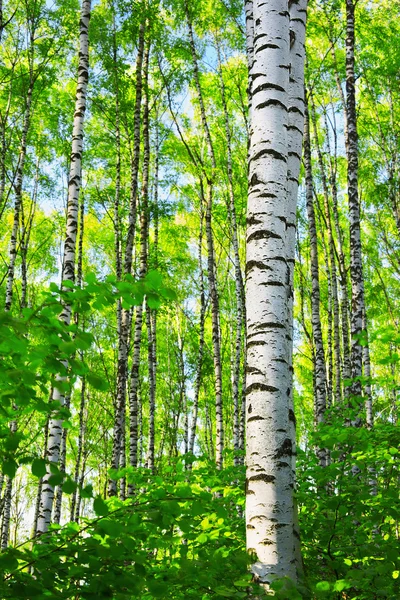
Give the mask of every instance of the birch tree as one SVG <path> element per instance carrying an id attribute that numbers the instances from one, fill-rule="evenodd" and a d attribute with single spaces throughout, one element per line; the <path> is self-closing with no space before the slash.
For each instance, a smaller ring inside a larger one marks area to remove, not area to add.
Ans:
<path id="1" fill-rule="evenodd" d="M 246 277 L 247 351 L 247 404 L 246 408 L 247 438 L 246 458 L 247 462 L 246 503 L 247 548 L 256 554 L 258 560 L 251 569 L 261 583 L 268 584 L 276 577 L 287 577 L 296 580 L 295 524 L 293 494 L 294 415 L 291 403 L 292 388 L 291 339 L 292 272 L 294 260 L 294 245 L 295 211 L 300 161 L 297 142 L 302 137 L 303 95 L 292 93 L 304 79 L 304 58 L 298 48 L 304 48 L 306 2 L 288 2 L 283 0 L 254 1 L 253 6 L 253 38 L 248 45 L 248 55 L 253 57 L 249 64 L 250 126 L 249 152 Z M 289 9 L 297 10 L 297 17 L 291 24 Z M 297 52 L 295 57 L 290 51 L 295 47 Z M 300 119 L 291 119 L 296 112 Z M 288 79 L 292 68 L 294 77 Z"/>
<path id="2" fill-rule="evenodd" d="M 67 218 L 63 260 L 62 281 L 75 282 L 75 260 L 78 225 L 79 197 L 81 187 L 82 169 L 83 134 L 84 118 L 86 109 L 87 89 L 89 70 L 89 47 L 88 30 L 91 11 L 91 0 L 82 0 L 80 22 L 79 61 L 72 138 L 72 146 L 68 188 Z M 50 523 L 54 496 L 54 488 L 49 481 L 52 473 L 49 468 L 42 481 L 40 504 L 36 532 L 40 534 L 47 532 Z M 62 437 L 62 421 L 57 417 L 50 418 L 46 457 L 49 463 L 57 464 L 59 460 Z M 71 307 L 66 303 L 60 318 L 65 325 L 69 325 L 71 318 Z M 57 401 L 63 406 L 65 402 L 65 398 L 62 392 L 55 386 L 52 397 L 52 401 Z"/>

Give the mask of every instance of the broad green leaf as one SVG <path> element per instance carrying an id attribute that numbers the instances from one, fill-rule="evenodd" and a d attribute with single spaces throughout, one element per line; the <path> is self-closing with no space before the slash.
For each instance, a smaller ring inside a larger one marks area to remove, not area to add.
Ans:
<path id="1" fill-rule="evenodd" d="M 34 459 L 31 466 L 31 470 L 33 475 L 39 478 L 43 477 L 46 474 L 47 470 L 46 466 L 46 462 L 45 460 L 40 458 L 35 458 L 37 459 Z"/>

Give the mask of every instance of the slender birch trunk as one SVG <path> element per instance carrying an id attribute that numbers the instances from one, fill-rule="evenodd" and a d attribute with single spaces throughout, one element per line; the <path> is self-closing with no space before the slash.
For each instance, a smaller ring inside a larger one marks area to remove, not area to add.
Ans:
<path id="1" fill-rule="evenodd" d="M 349 304 L 348 291 L 347 270 L 343 246 L 343 236 L 339 221 L 338 197 L 337 184 L 337 140 L 336 121 L 333 122 L 334 149 L 332 154 L 330 147 L 329 134 L 329 126 L 325 118 L 325 127 L 328 152 L 330 159 L 330 182 L 332 197 L 332 204 L 334 223 L 338 248 L 339 283 L 341 296 L 340 301 L 343 358 L 342 363 L 342 380 L 350 379 L 350 365 L 351 361 L 350 356 L 349 327 Z M 348 388 L 345 388 L 345 392 L 348 393 Z M 334 111 L 333 112 L 333 118 L 335 118 Z"/>
<path id="2" fill-rule="evenodd" d="M 79 425 L 78 444 L 74 475 L 74 479 L 75 483 L 79 484 L 79 476 L 84 447 L 85 426 L 86 426 L 85 420 L 86 388 L 86 380 L 84 376 L 81 381 L 80 407 L 79 410 Z M 79 512 L 77 495 L 78 493 L 76 488 L 71 496 L 70 515 L 70 521 L 78 521 Z"/>
<path id="3" fill-rule="evenodd" d="M 155 468 L 155 421 L 156 399 L 157 375 L 157 311 L 146 306 L 146 320 L 148 335 L 148 354 L 149 376 L 149 431 L 147 455 L 148 468 L 153 472 Z M 158 269 L 158 236 L 159 232 L 158 205 L 158 187 L 159 165 L 159 151 L 160 147 L 159 140 L 158 114 L 156 112 L 155 135 L 155 151 L 154 174 L 153 191 L 154 189 L 153 204 L 154 228 L 154 243 L 153 247 L 154 257 L 154 268 Z"/>
<path id="4" fill-rule="evenodd" d="M 148 366 L 149 388 L 149 427 L 148 438 L 147 461 L 147 467 L 154 473 L 155 424 L 155 405 L 156 383 L 156 360 L 154 340 L 155 330 L 153 329 L 152 312 L 150 308 L 146 305 L 146 324 L 148 339 Z"/>
<path id="5" fill-rule="evenodd" d="M 142 102 L 143 72 L 143 60 L 145 40 L 145 26 L 142 22 L 139 29 L 138 50 L 136 64 L 136 89 L 134 117 L 133 154 L 131 161 L 131 175 L 130 198 L 128 229 L 127 233 L 123 271 L 125 276 L 131 275 L 137 213 L 137 194 L 140 154 L 141 106 Z M 116 408 L 114 417 L 113 444 L 111 464 L 111 469 L 119 469 L 121 461 L 125 463 L 125 424 L 125 416 L 126 390 L 128 375 L 128 342 L 131 323 L 131 311 L 123 308 L 121 312 L 118 345 L 117 390 Z M 111 497 L 117 493 L 117 480 L 109 479 L 108 493 Z"/>
<path id="6" fill-rule="evenodd" d="M 248 550 L 256 553 L 258 560 L 251 568 L 260 583 L 269 584 L 274 577 L 297 578 L 296 525 L 293 495 L 294 481 L 294 415 L 292 405 L 292 288 L 295 236 L 295 218 L 303 123 L 304 97 L 304 31 L 306 2 L 290 3 L 297 20 L 290 18 L 287 0 L 254 0 L 253 5 L 254 39 L 254 62 L 249 74 L 253 87 L 249 83 L 251 107 L 249 155 L 246 281 L 247 347 L 247 451 L 246 513 Z M 290 44 L 296 47 L 296 55 L 291 54 Z"/>
<path id="7" fill-rule="evenodd" d="M 14 207 L 14 216 L 9 249 L 9 260 L 6 285 L 5 298 L 5 310 L 9 312 L 12 303 L 15 265 L 17 254 L 17 242 L 22 206 L 22 196 L 23 188 L 24 170 L 27 153 L 27 146 L 32 114 L 32 100 L 35 81 L 34 71 L 35 29 L 32 25 L 30 36 L 29 65 L 29 84 L 26 99 L 20 147 L 14 185 L 15 200 Z"/>
<path id="8" fill-rule="evenodd" d="M 32 227 L 37 205 L 37 199 L 39 179 L 39 165 L 40 161 L 38 156 L 36 163 L 36 170 L 34 188 L 29 213 L 27 219 L 25 217 L 23 203 L 21 206 L 21 221 L 22 227 L 20 241 L 21 267 L 21 298 L 20 303 L 21 309 L 26 308 L 27 304 L 28 274 L 28 270 L 27 257 Z"/>
<path id="9" fill-rule="evenodd" d="M 185 0 L 185 9 L 189 35 L 189 43 L 191 51 L 195 84 L 200 110 L 202 124 L 206 140 L 208 157 L 212 172 L 206 176 L 206 195 L 201 184 L 202 199 L 205 203 L 205 223 L 207 246 L 208 281 L 209 285 L 211 302 L 212 334 L 215 387 L 216 429 L 216 461 L 218 469 L 223 467 L 224 432 L 223 413 L 222 378 L 221 351 L 219 316 L 219 304 L 216 273 L 214 245 L 212 225 L 213 187 L 216 174 L 216 161 L 200 83 L 198 60 L 194 39 L 193 30 L 188 1 Z"/>
<path id="10" fill-rule="evenodd" d="M 9 261 L 7 273 L 5 296 L 5 312 L 9 312 L 12 306 L 14 277 L 15 273 L 15 263 L 17 255 L 17 245 L 21 214 L 23 209 L 22 198 L 24 170 L 27 152 L 27 145 L 32 113 L 32 99 L 35 80 L 34 73 L 35 29 L 33 23 L 30 31 L 29 64 L 29 84 L 26 99 L 20 148 L 14 185 L 15 200 L 14 209 L 14 215 L 9 250 Z M 7 547 L 9 540 L 9 534 L 12 494 L 12 478 L 7 477 L 4 495 L 4 502 L 1 533 L 1 548 L 3 549 Z M 17 423 L 14 419 L 10 424 L 10 429 L 11 433 L 17 432 Z M 4 186 L 2 191 L 4 195 Z M 14 410 L 17 407 L 13 405 Z"/>
<path id="11" fill-rule="evenodd" d="M 82 0 L 80 24 L 80 41 L 78 75 L 72 138 L 72 147 L 68 188 L 67 221 L 63 260 L 62 281 L 75 281 L 75 263 L 76 241 L 78 226 L 79 195 L 81 186 L 83 135 L 84 115 L 85 117 L 89 62 L 88 28 L 91 10 L 91 0 Z M 47 531 L 51 520 L 54 494 L 54 488 L 49 481 L 51 477 L 51 472 L 49 468 L 43 479 L 37 527 L 37 533 L 41 534 Z M 49 462 L 57 465 L 59 461 L 62 432 L 62 421 L 52 416 L 49 423 L 49 431 L 46 457 Z M 71 318 L 71 306 L 65 304 L 60 318 L 65 325 L 69 325 Z M 64 394 L 55 386 L 52 399 L 59 402 L 63 406 L 65 402 Z"/>
<path id="12" fill-rule="evenodd" d="M 200 298 L 199 334 L 199 345 L 197 357 L 197 367 L 196 371 L 194 395 L 193 408 L 193 413 L 189 441 L 189 452 L 193 454 L 196 434 L 200 391 L 202 382 L 202 372 L 204 356 L 204 337 L 205 315 L 206 308 L 204 278 L 202 254 L 203 234 L 203 211 L 202 202 L 200 202 L 200 222 L 198 246 L 198 264 L 199 276 Z"/>
<path id="13" fill-rule="evenodd" d="M 360 220 L 360 205 L 358 191 L 358 140 L 356 106 L 355 77 L 354 71 L 355 61 L 354 53 L 355 43 L 355 4 L 354 0 L 346 0 L 346 109 L 348 133 L 347 138 L 347 157 L 348 161 L 347 174 L 350 231 L 350 273 L 352 292 L 351 330 L 351 376 L 353 380 L 351 391 L 354 396 L 361 397 L 362 389 L 360 378 L 362 374 L 362 361 L 363 349 L 359 337 L 363 329 L 363 316 L 365 309 Z M 357 426 L 361 423 L 360 418 L 356 417 L 354 422 Z"/>
<path id="14" fill-rule="evenodd" d="M 220 48 L 217 40 L 217 49 L 219 68 L 219 76 L 221 88 L 221 94 L 224 116 L 226 141 L 227 145 L 227 167 L 229 198 L 229 211 L 232 241 L 234 256 L 235 284 L 236 316 L 235 347 L 232 380 L 232 385 L 234 412 L 234 422 L 233 426 L 234 432 L 234 450 L 238 452 L 240 445 L 240 437 L 241 397 L 240 383 L 242 350 L 242 338 L 245 319 L 245 302 L 244 287 L 240 260 L 237 223 L 233 179 L 232 154 L 231 134 L 224 79 L 223 78 Z M 240 463 L 236 455 L 234 459 L 235 464 Z"/>
<path id="15" fill-rule="evenodd" d="M 143 163 L 141 204 L 140 223 L 140 262 L 139 275 L 140 279 L 144 278 L 147 272 L 148 250 L 148 225 L 149 217 L 148 213 L 149 209 L 148 202 L 150 155 L 149 106 L 148 77 L 150 46 L 147 42 L 144 58 L 144 98 L 143 121 L 143 140 L 144 146 Z M 138 463 L 138 400 L 139 380 L 140 350 L 142 333 L 143 315 L 143 304 L 136 307 L 134 330 L 133 350 L 133 354 L 130 378 L 129 401 L 130 419 L 129 462 L 132 467 L 137 467 Z M 128 495 L 132 496 L 134 492 L 133 484 L 129 484 L 128 489 Z"/>
<path id="16" fill-rule="evenodd" d="M 9 543 L 10 525 L 11 510 L 12 498 L 12 491 L 13 479 L 7 476 L 5 489 L 4 496 L 4 503 L 2 519 L 1 534 L 1 548 L 2 550 L 6 549 Z M 15 434 L 17 430 L 17 423 L 14 419 L 10 425 L 10 431 L 11 435 Z"/>
<path id="17" fill-rule="evenodd" d="M 320 294 L 319 271 L 318 244 L 313 195 L 313 180 L 311 156 L 310 127 L 310 122 L 308 110 L 306 105 L 305 116 L 304 139 L 304 156 L 306 188 L 306 203 L 310 243 L 311 257 L 310 261 L 311 267 L 312 292 L 311 297 L 312 321 L 313 340 L 315 349 L 315 395 L 314 399 L 316 420 L 317 424 L 323 423 L 327 404 L 327 379 L 325 357 L 320 314 Z M 326 466 L 326 450 L 321 447 L 318 451 L 319 461 L 321 466 Z"/>
<path id="18" fill-rule="evenodd" d="M 310 94 L 311 106 L 311 119 L 313 127 L 313 131 L 322 185 L 324 202 L 324 210 L 328 242 L 328 252 L 329 260 L 327 264 L 330 271 L 331 279 L 331 290 L 333 321 L 333 347 L 335 360 L 334 379 L 333 385 L 335 402 L 339 403 L 341 399 L 341 359 L 340 336 L 340 317 L 338 291 L 338 287 L 334 241 L 331 216 L 329 197 L 328 185 L 323 158 L 319 141 L 315 106 L 312 94 Z"/>

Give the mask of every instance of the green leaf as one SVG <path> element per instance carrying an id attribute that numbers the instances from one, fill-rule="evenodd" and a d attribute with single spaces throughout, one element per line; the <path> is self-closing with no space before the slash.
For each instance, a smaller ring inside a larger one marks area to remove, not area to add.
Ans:
<path id="1" fill-rule="evenodd" d="M 145 281 L 150 288 L 156 291 L 160 289 L 162 285 L 162 277 L 161 273 L 155 270 L 150 270 L 147 274 L 145 278 Z"/>
<path id="2" fill-rule="evenodd" d="M 100 391 L 108 391 L 109 387 L 109 386 L 108 382 L 104 379 L 90 373 L 87 374 L 87 379 L 90 385 L 94 388 Z"/>
<path id="3" fill-rule="evenodd" d="M 316 584 L 316 590 L 319 591 L 326 592 L 330 590 L 330 583 L 327 581 L 321 581 Z"/>
<path id="4" fill-rule="evenodd" d="M 51 475 L 48 481 L 49 484 L 54 487 L 60 485 L 63 481 L 64 477 L 63 473 L 59 472 L 59 473 Z"/>
<path id="5" fill-rule="evenodd" d="M 2 472 L 10 478 L 14 478 L 18 467 L 18 465 L 14 459 L 10 458 L 3 461 L 2 466 Z"/>
<path id="6" fill-rule="evenodd" d="M 70 478 L 69 478 L 63 483 L 62 488 L 63 492 L 67 494 L 72 494 L 77 488 L 77 483 Z"/>
<path id="7" fill-rule="evenodd" d="M 90 484 L 81 489 L 81 493 L 80 491 L 81 498 L 92 498 L 93 496 L 93 488 L 92 484 Z"/>
<path id="8" fill-rule="evenodd" d="M 101 496 L 97 496 L 94 500 L 93 504 L 93 508 L 96 514 L 100 516 L 104 516 L 108 514 L 109 510 L 107 505 Z"/>
<path id="9" fill-rule="evenodd" d="M 31 466 L 31 470 L 33 475 L 39 478 L 43 477 L 46 473 L 47 471 L 46 466 L 46 462 L 44 459 L 38 458 L 34 459 Z"/>

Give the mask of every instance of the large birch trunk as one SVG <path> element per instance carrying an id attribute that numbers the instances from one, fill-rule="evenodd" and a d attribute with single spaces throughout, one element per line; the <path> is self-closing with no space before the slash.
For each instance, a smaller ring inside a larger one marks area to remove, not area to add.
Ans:
<path id="1" fill-rule="evenodd" d="M 89 62 L 89 46 L 88 31 L 91 8 L 91 0 L 82 0 L 80 24 L 80 40 L 78 74 L 72 138 L 72 146 L 68 190 L 66 235 L 64 247 L 62 281 L 75 281 L 75 265 L 76 243 L 78 224 L 79 198 L 81 183 L 84 115 L 85 117 Z M 47 531 L 50 523 L 54 496 L 54 488 L 49 481 L 52 473 L 48 467 L 47 474 L 43 477 L 37 529 L 37 533 L 41 534 Z M 50 417 L 46 458 L 49 462 L 57 465 L 59 461 L 62 435 L 62 422 L 59 418 Z M 69 325 L 71 318 L 71 307 L 66 304 L 60 317 L 65 325 Z M 52 399 L 59 402 L 63 406 L 65 402 L 64 394 L 55 386 Z"/>
<path id="2" fill-rule="evenodd" d="M 296 551 L 293 491 L 294 485 L 294 417 L 292 405 L 292 287 L 295 239 L 295 218 L 303 123 L 304 94 L 303 90 L 304 50 L 291 57 L 290 45 L 304 49 L 305 2 L 289 3 L 296 14 L 291 35 L 288 2 L 283 0 L 257 0 L 253 2 L 254 41 L 254 62 L 249 74 L 253 89 L 249 84 L 251 109 L 250 126 L 246 278 L 247 350 L 247 446 L 246 453 L 247 465 L 246 502 L 247 548 L 257 555 L 258 561 L 251 569 L 260 582 L 267 584 L 277 577 L 289 577 L 296 581 Z"/>

